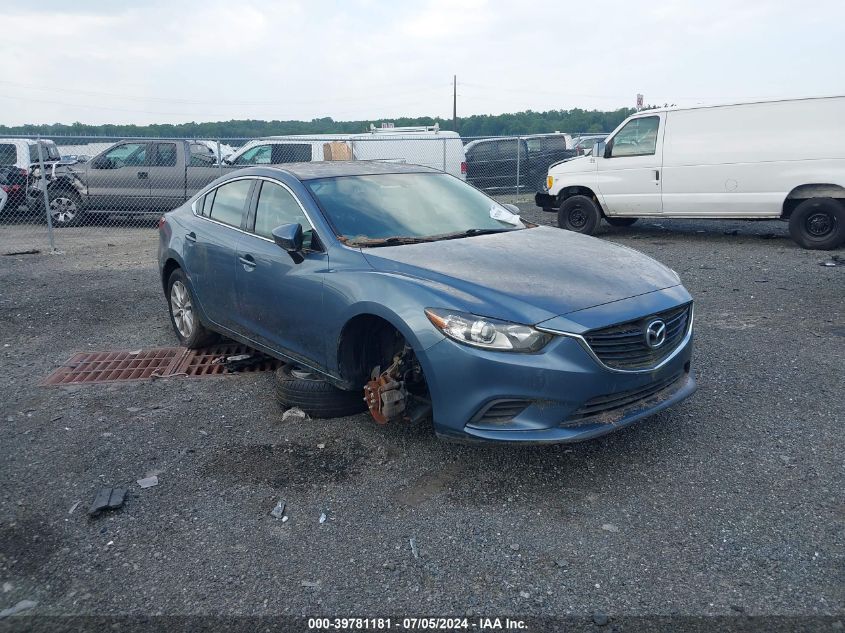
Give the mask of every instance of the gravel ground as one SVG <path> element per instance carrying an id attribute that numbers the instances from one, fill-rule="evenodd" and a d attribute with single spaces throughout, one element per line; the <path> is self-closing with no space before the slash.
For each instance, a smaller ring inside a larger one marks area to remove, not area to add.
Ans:
<path id="1" fill-rule="evenodd" d="M 563 615 L 588 616 L 598 609 L 614 619 L 647 615 L 725 616 L 729 622 L 746 615 L 843 617 L 843 474 L 842 443 L 845 334 L 845 266 L 821 267 L 832 254 L 801 250 L 791 242 L 782 223 L 654 221 L 623 229 L 606 228 L 600 237 L 644 251 L 677 270 L 697 301 L 695 359 L 700 391 L 680 406 L 606 438 L 578 445 L 545 447 L 459 446 L 436 440 L 429 425 L 377 427 L 367 416 L 283 424 L 268 374 L 63 388 L 41 388 L 39 381 L 76 351 L 175 345 L 155 267 L 155 232 L 149 228 L 79 229 L 59 237 L 64 254 L 0 257 L 0 388 L 2 392 L 0 491 L 0 609 L 33 599 L 32 614 Z M 84 513 L 98 486 L 128 486 L 125 508 L 92 520 Z M 289 521 L 283 523 L 268 514 L 280 497 L 287 501 Z M 525 216 L 553 224 L 554 218 L 524 204 Z M 134 481 L 157 473 L 159 486 L 142 490 Z"/>

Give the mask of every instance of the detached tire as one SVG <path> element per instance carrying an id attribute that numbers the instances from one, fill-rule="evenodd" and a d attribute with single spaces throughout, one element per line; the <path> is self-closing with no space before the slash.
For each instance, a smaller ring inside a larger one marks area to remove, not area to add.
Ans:
<path id="1" fill-rule="evenodd" d="M 831 250 L 845 243 L 845 206 L 837 200 L 832 198 L 811 198 L 799 204 L 792 213 L 789 220 L 789 232 L 794 241 L 804 248 L 819 250 Z"/>
<path id="2" fill-rule="evenodd" d="M 628 227 L 632 225 L 637 222 L 638 218 L 626 217 L 605 217 L 605 219 L 610 226 L 617 227 Z"/>
<path id="3" fill-rule="evenodd" d="M 50 207 L 49 211 L 53 227 L 57 228 L 78 226 L 84 223 L 85 215 L 82 209 L 82 199 L 78 192 L 72 189 L 64 188 L 55 188 L 48 191 Z"/>
<path id="4" fill-rule="evenodd" d="M 558 214 L 558 227 L 571 231 L 591 235 L 596 231 L 601 219 L 601 210 L 591 197 L 577 195 L 566 199 L 561 205 Z"/>
<path id="5" fill-rule="evenodd" d="M 283 407 L 297 407 L 313 418 L 334 418 L 357 414 L 366 409 L 363 389 L 356 391 L 347 391 L 341 390 L 308 371 L 286 364 L 279 368 L 275 373 L 276 383 L 276 398 Z"/>

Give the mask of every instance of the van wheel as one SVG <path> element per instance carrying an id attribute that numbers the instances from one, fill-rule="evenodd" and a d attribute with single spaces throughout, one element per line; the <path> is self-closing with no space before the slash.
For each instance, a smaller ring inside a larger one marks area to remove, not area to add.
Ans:
<path id="1" fill-rule="evenodd" d="M 340 390 L 308 370 L 285 364 L 276 371 L 276 398 L 283 407 L 297 407 L 313 418 L 334 418 L 357 414 L 366 409 L 363 390 L 349 391 Z"/>
<path id="2" fill-rule="evenodd" d="M 626 217 L 604 217 L 608 224 L 614 227 L 627 227 L 632 225 L 637 222 L 638 218 Z"/>
<path id="3" fill-rule="evenodd" d="M 576 232 L 592 235 L 596 230 L 601 219 L 601 213 L 596 203 L 591 198 L 581 195 L 577 195 L 566 199 L 561 205 L 558 214 L 558 224 L 560 228 Z"/>
<path id="4" fill-rule="evenodd" d="M 831 198 L 811 198 L 800 203 L 791 214 L 789 221 L 789 232 L 794 241 L 805 249 L 827 250 L 834 249 L 845 242 L 845 206 L 835 199 Z"/>

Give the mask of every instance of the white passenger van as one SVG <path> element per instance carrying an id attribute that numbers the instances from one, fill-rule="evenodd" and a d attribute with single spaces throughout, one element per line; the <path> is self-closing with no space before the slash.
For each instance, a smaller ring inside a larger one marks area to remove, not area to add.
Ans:
<path id="1" fill-rule="evenodd" d="M 538 193 L 534 201 L 546 211 L 558 210 L 559 227 L 591 235 L 604 217 L 613 226 L 630 226 L 639 218 L 788 219 L 790 234 L 799 245 L 813 249 L 833 249 L 845 243 L 845 96 L 682 108 L 666 108 L 642 111 L 626 119 L 604 142 L 595 144 L 592 155 L 568 160 L 549 167 L 545 192 Z"/>
<path id="2" fill-rule="evenodd" d="M 380 128 L 371 127 L 370 132 L 351 134 L 288 135 L 250 141 L 225 159 L 228 164 L 243 166 L 262 164 L 273 165 L 294 162 L 320 161 L 330 159 L 325 154 L 326 144 L 343 143 L 348 147 L 348 157 L 354 160 L 373 160 L 423 165 L 444 171 L 466 181 L 466 159 L 462 140 L 457 132 L 441 130 L 436 126 Z"/>

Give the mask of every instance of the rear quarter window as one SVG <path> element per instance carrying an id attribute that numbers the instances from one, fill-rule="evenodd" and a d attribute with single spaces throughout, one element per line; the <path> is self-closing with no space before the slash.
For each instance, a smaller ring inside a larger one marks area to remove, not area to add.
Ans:
<path id="1" fill-rule="evenodd" d="M 248 196 L 252 185 L 254 181 L 250 179 L 244 179 L 227 183 L 217 188 L 210 210 L 206 209 L 207 216 L 216 221 L 235 227 L 241 226 Z"/>
<path id="2" fill-rule="evenodd" d="M 15 165 L 17 161 L 17 153 L 15 145 L 6 143 L 7 144 L 0 144 L 0 165 Z"/>

